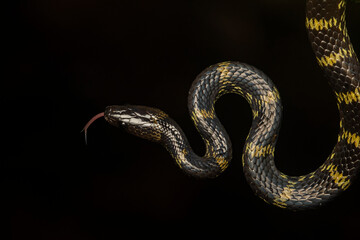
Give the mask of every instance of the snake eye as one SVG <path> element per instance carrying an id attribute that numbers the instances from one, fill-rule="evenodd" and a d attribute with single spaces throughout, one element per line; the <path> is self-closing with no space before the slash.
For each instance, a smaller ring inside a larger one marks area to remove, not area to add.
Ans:
<path id="1" fill-rule="evenodd" d="M 105 120 L 109 122 L 110 124 L 115 126 L 118 127 L 121 125 L 125 125 L 126 123 L 126 113 L 130 110 L 125 106 L 120 106 L 112 105 L 114 106 L 110 106 L 106 107 L 104 114 Z"/>

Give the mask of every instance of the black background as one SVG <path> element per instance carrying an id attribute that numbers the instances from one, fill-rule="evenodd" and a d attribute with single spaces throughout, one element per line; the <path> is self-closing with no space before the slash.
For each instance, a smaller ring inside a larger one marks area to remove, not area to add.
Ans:
<path id="1" fill-rule="evenodd" d="M 6 5 L 4 26 L 2 32 L 5 67 L 1 97 L 3 156 L 1 160 L 1 193 L 6 220 L 4 236 L 14 239 L 117 239 L 128 236 L 158 237 L 191 236 L 195 237 L 218 236 L 304 239 L 355 238 L 360 221 L 360 182 L 355 182 L 346 192 L 329 205 L 317 210 L 295 213 L 268 205 L 254 196 L 242 174 L 241 159 L 242 147 L 251 123 L 251 112 L 246 101 L 237 96 L 225 96 L 216 103 L 217 113 L 230 135 L 234 148 L 233 163 L 218 179 L 202 180 L 192 178 L 182 173 L 162 146 L 131 136 L 99 119 L 90 127 L 87 147 L 80 131 L 88 120 L 109 105 L 126 103 L 152 106 L 164 110 L 181 125 L 194 149 L 199 154 L 204 154 L 204 146 L 187 113 L 187 92 L 196 75 L 209 65 L 226 60 L 236 60 L 254 65 L 270 76 L 280 91 L 284 108 L 283 125 L 275 154 L 277 167 L 288 175 L 302 175 L 314 170 L 326 159 L 336 141 L 339 121 L 335 100 L 313 56 L 304 26 L 305 1 L 289 1 L 197 0 L 191 1 L 39 0 L 35 1 L 11 1 Z M 348 4 L 348 27 L 355 49 L 360 51 L 360 5 Z"/>

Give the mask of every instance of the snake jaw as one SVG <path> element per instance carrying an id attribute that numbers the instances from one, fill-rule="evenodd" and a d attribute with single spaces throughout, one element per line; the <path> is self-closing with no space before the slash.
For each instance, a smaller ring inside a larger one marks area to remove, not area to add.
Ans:
<path id="1" fill-rule="evenodd" d="M 151 122 L 151 118 L 150 114 L 142 113 L 135 108 L 137 107 L 129 106 L 122 106 L 112 105 L 114 106 L 110 106 L 106 107 L 105 114 L 105 119 L 112 125 L 118 127 L 122 126 L 124 127 L 132 125 L 142 125 L 146 126 Z"/>
<path id="2" fill-rule="evenodd" d="M 105 111 L 105 119 L 112 125 L 118 127 L 122 127 L 128 132 L 136 136 L 152 141 L 160 141 L 162 132 L 162 128 L 160 123 L 162 119 L 166 118 L 167 116 L 165 113 L 158 109 L 142 106 L 125 105 L 123 106 L 112 105 L 107 107 Z"/>
<path id="3" fill-rule="evenodd" d="M 127 108 L 124 106 L 118 106 L 112 105 L 114 106 L 110 106 L 106 107 L 104 114 L 105 120 L 114 126 L 119 127 L 122 125 L 125 125 L 126 121 L 126 113 L 125 115 Z"/>

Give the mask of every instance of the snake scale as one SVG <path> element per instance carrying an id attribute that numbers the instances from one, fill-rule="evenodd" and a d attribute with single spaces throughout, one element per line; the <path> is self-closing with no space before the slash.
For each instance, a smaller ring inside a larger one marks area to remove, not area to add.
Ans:
<path id="1" fill-rule="evenodd" d="M 176 122 L 165 113 L 159 109 L 142 106 L 127 105 L 106 107 L 105 112 L 99 114 L 92 118 L 84 128 L 85 132 L 92 122 L 103 116 L 112 125 L 125 128 L 128 132 L 142 138 L 161 143 L 175 160 L 178 166 L 189 175 L 204 178 L 213 178 L 222 173 L 229 165 L 232 155 L 232 149 L 231 142 L 227 133 L 217 117 L 214 108 L 215 101 L 225 94 L 232 93 L 239 94 L 247 100 L 251 107 L 253 115 L 252 125 L 245 143 L 242 158 L 243 169 L 246 179 L 255 193 L 266 202 L 282 208 L 294 210 L 300 210 L 314 208 L 324 204 L 348 188 L 353 181 L 360 165 L 360 65 L 349 38 L 347 31 L 345 17 L 345 10 L 346 2 L 342 0 L 307 0 L 306 7 L 306 26 L 309 38 L 318 63 L 325 74 L 337 100 L 340 117 L 340 127 L 337 142 L 326 161 L 316 170 L 306 175 L 300 176 L 289 176 L 279 171 L 275 166 L 274 157 L 275 146 L 278 137 L 282 113 L 282 108 L 279 93 L 271 80 L 263 72 L 252 66 L 237 62 L 224 62 L 210 66 L 197 76 L 189 91 L 188 104 L 189 113 L 206 146 L 206 152 L 204 156 L 198 156 L 192 149 L 184 133 Z"/>

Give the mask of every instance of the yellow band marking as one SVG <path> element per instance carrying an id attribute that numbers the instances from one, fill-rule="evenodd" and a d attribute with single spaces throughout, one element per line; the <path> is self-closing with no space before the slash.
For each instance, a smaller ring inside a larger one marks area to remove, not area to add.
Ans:
<path id="1" fill-rule="evenodd" d="M 208 118 L 213 119 L 216 117 L 214 108 L 213 108 L 210 110 L 201 109 L 195 108 L 191 114 L 191 117 L 194 122 L 196 127 L 200 119 L 204 119 Z"/>
<path id="2" fill-rule="evenodd" d="M 277 99 L 280 99 L 280 95 L 278 90 L 277 89 L 276 87 L 275 90 L 274 88 L 275 94 Z"/>
<path id="3" fill-rule="evenodd" d="M 320 58 L 317 57 L 317 60 L 320 66 L 333 66 L 336 62 L 341 60 L 348 56 L 350 56 L 350 51 L 348 51 L 342 48 L 340 48 L 338 53 L 331 52 L 329 56 L 326 56 L 326 55 Z"/>
<path id="4" fill-rule="evenodd" d="M 215 157 L 215 159 L 217 163 L 220 167 L 223 172 L 226 168 L 227 168 L 229 163 L 224 157 L 220 156 L 219 157 Z"/>
<path id="5" fill-rule="evenodd" d="M 293 191 L 295 190 L 287 186 L 288 187 L 284 187 L 283 191 L 280 194 L 280 196 L 279 200 L 283 202 L 287 201 L 287 200 L 291 199 Z"/>
<path id="6" fill-rule="evenodd" d="M 247 92 L 245 97 L 247 101 L 251 104 L 252 99 L 252 95 L 251 94 Z"/>
<path id="7" fill-rule="evenodd" d="M 345 5 L 345 1 L 340 1 L 338 5 L 338 9 L 340 9 L 344 7 Z"/>
<path id="8" fill-rule="evenodd" d="M 199 110 L 201 109 L 196 109 L 194 110 L 197 117 L 203 118 L 207 118 L 214 119 L 215 117 L 215 111 L 213 107 L 212 109 L 208 111 L 208 110 L 203 109 Z"/>
<path id="9" fill-rule="evenodd" d="M 324 164 L 320 166 L 320 171 L 324 171 L 326 168 L 326 164 Z"/>
<path id="10" fill-rule="evenodd" d="M 306 177 L 308 175 L 302 175 L 304 176 L 300 176 L 298 179 L 298 181 L 303 181 Z"/>
<path id="11" fill-rule="evenodd" d="M 270 144 L 269 144 L 265 146 L 261 146 L 255 145 L 254 147 L 253 143 L 248 143 L 246 146 L 245 151 L 249 153 L 251 157 L 265 157 L 265 156 L 270 154 L 274 156 L 274 154 L 275 148 Z"/>
<path id="12" fill-rule="evenodd" d="M 331 163 L 326 169 L 329 171 L 330 175 L 334 181 L 338 186 L 344 190 L 348 188 L 350 185 L 350 180 L 347 176 L 343 176 L 343 173 L 337 171 L 337 168 L 339 168 Z"/>
<path id="13" fill-rule="evenodd" d="M 333 66 L 337 61 L 346 57 L 347 56 L 352 57 L 355 53 L 352 46 L 349 41 L 348 36 L 347 30 L 345 24 L 345 11 L 341 16 L 339 20 L 334 17 L 327 19 L 323 18 L 319 19 L 313 18 L 306 18 L 305 26 L 310 30 L 315 30 L 317 31 L 326 30 L 332 27 L 337 27 L 340 32 L 342 32 L 343 37 L 342 41 L 347 43 L 346 49 L 344 48 L 340 48 L 338 53 L 333 52 L 328 56 L 324 56 L 320 58 L 317 58 L 318 62 L 321 66 Z M 338 4 L 339 8 L 344 6 L 346 2 L 342 1 Z"/>
<path id="14" fill-rule="evenodd" d="M 257 110 L 252 110 L 254 120 L 256 117 L 258 117 L 259 113 Z"/>
<path id="15" fill-rule="evenodd" d="M 241 95 L 243 95 L 243 92 L 241 88 L 242 87 L 236 86 L 234 88 L 236 92 L 237 93 Z"/>
<path id="16" fill-rule="evenodd" d="M 187 149 L 183 149 L 178 155 L 174 157 L 176 162 L 181 169 L 182 167 L 182 163 L 186 161 L 186 155 L 189 153 L 185 150 Z"/>
<path id="17" fill-rule="evenodd" d="M 285 179 L 288 179 L 288 176 L 281 172 L 280 171 L 280 176 Z"/>
<path id="18" fill-rule="evenodd" d="M 338 26 L 341 31 L 341 21 L 338 25 L 338 20 L 334 17 L 333 17 L 328 20 L 322 18 L 319 20 L 315 18 L 306 18 L 306 23 L 305 21 L 306 28 L 310 29 L 311 30 L 317 30 L 317 31 L 330 28 L 334 26 Z"/>
<path id="19" fill-rule="evenodd" d="M 283 208 L 286 208 L 287 204 L 285 203 L 292 198 L 292 195 L 294 191 L 294 189 L 288 186 L 285 186 L 282 191 L 277 198 L 276 196 L 273 203 L 276 206 Z"/>
<path id="20" fill-rule="evenodd" d="M 275 198 L 274 201 L 273 203 L 272 201 L 272 204 L 278 207 L 282 208 L 286 208 L 287 206 L 287 204 L 286 203 L 281 201 L 279 198 Z"/>
<path id="21" fill-rule="evenodd" d="M 267 95 L 260 95 L 260 99 L 265 103 L 272 104 L 278 100 L 279 98 L 279 96 L 277 92 L 268 91 L 266 94 Z"/>
<path id="22" fill-rule="evenodd" d="M 227 79 L 228 77 L 229 69 L 227 68 L 230 64 L 230 62 L 224 62 L 220 63 L 218 68 L 216 69 L 221 73 L 220 78 L 220 82 L 221 82 Z"/>
<path id="23" fill-rule="evenodd" d="M 354 144 L 356 148 L 360 148 L 360 136 L 355 133 L 351 133 L 351 132 L 344 129 L 343 130 L 343 131 L 341 135 L 339 135 L 339 139 L 337 140 L 340 140 L 345 139 L 348 144 Z"/>
<path id="24" fill-rule="evenodd" d="M 316 171 L 312 172 L 308 175 L 310 175 L 309 179 L 313 178 L 315 176 L 315 172 Z"/>
<path id="25" fill-rule="evenodd" d="M 354 102 L 360 103 L 360 87 L 358 87 L 353 91 L 349 91 L 345 93 L 335 93 L 337 97 L 338 102 L 340 103 L 345 102 L 345 104 L 350 104 Z"/>

